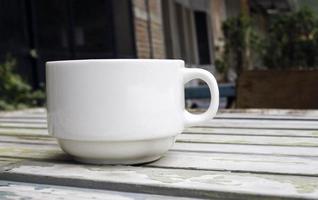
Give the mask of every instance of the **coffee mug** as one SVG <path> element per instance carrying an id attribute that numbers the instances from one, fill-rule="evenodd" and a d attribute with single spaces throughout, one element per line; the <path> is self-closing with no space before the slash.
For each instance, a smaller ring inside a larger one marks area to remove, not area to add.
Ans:
<path id="1" fill-rule="evenodd" d="M 47 62 L 46 66 L 48 125 L 48 132 L 57 139 L 61 148 L 80 162 L 104 164 L 133 164 L 150 162 L 160 158 L 174 143 L 177 135 L 181 133 L 186 127 L 197 125 L 214 117 L 217 111 L 219 102 L 219 93 L 217 83 L 212 74 L 205 70 L 196 68 L 185 68 L 184 61 L 180 60 L 132 59 L 94 59 L 90 60 L 72 60 Z M 184 84 L 193 79 L 201 79 L 206 82 L 209 87 L 211 95 L 211 102 L 207 111 L 201 114 L 192 114 L 185 110 L 184 93 Z"/>

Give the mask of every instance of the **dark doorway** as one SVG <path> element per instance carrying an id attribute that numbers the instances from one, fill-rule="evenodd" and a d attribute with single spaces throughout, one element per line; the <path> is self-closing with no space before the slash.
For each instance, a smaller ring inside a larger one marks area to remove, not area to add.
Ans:
<path id="1" fill-rule="evenodd" d="M 18 71 L 32 83 L 36 89 L 45 79 L 45 62 L 51 60 L 79 59 L 98 58 L 132 58 L 136 57 L 134 41 L 133 25 L 131 1 L 123 0 L 94 0 L 90 1 L 82 0 L 52 0 L 48 1 L 38 0 L 0 0 L 0 61 L 4 60 L 8 52 L 18 60 Z"/>
<path id="2" fill-rule="evenodd" d="M 27 17 L 26 6 L 25 1 L 19 0 L 0 0 L 0 61 L 3 61 L 7 58 L 5 57 L 10 55 L 18 60 L 18 65 L 20 66 L 17 70 L 20 74 L 25 74 L 25 79 L 32 83 L 32 68 L 31 59 L 29 55 L 31 42 L 29 36 Z"/>
<path id="3" fill-rule="evenodd" d="M 197 38 L 198 46 L 199 60 L 199 64 L 211 64 L 210 56 L 209 41 L 208 36 L 207 19 L 207 15 L 205 12 L 197 11 L 196 11 L 194 12 L 195 16 L 195 22 Z"/>

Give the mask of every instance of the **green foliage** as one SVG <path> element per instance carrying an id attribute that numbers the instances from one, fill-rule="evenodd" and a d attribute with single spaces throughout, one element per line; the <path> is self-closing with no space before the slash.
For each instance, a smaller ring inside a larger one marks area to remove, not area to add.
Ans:
<path id="1" fill-rule="evenodd" d="M 227 69 L 225 65 L 225 62 L 221 59 L 216 59 L 215 61 L 215 65 L 216 69 L 219 73 L 224 74 L 225 73 Z"/>
<path id="2" fill-rule="evenodd" d="M 0 64 L 0 110 L 5 110 L 20 109 L 28 107 L 38 106 L 38 105 L 42 104 L 45 97 L 43 92 L 39 90 L 33 91 L 31 86 L 21 78 L 21 76 L 15 73 L 14 69 L 17 63 L 16 60 L 9 56 L 8 56 L 4 63 Z"/>
<path id="3" fill-rule="evenodd" d="M 253 27 L 253 21 L 249 16 L 245 15 L 240 15 L 240 16 L 227 19 L 222 25 L 222 28 L 224 36 L 225 43 L 223 55 L 223 62 L 220 61 L 218 62 L 223 64 L 222 71 L 227 71 L 228 67 L 233 67 L 239 72 L 245 69 L 251 68 L 253 57 L 254 51 L 261 49 L 262 41 L 261 37 L 257 33 Z"/>
<path id="4" fill-rule="evenodd" d="M 256 30 L 255 22 L 250 17 L 245 15 L 241 15 L 237 17 L 227 19 L 223 24 L 222 28 L 225 41 L 224 50 L 222 58 L 215 63 L 219 72 L 223 73 L 227 71 L 229 67 L 233 67 L 239 73 L 245 69 L 253 69 L 256 60 L 260 61 L 265 67 L 270 68 L 282 69 L 287 68 L 318 68 L 318 20 L 312 11 L 307 8 L 303 8 L 298 11 L 286 14 L 271 16 L 269 23 L 268 33 L 261 33 Z"/>
<path id="5" fill-rule="evenodd" d="M 296 12 L 288 14 L 276 16 L 273 20 L 270 26 L 269 31 L 265 52 L 263 59 L 265 65 L 270 68 L 313 68 L 318 66 L 318 21 L 313 12 L 307 8 L 303 8 Z"/>

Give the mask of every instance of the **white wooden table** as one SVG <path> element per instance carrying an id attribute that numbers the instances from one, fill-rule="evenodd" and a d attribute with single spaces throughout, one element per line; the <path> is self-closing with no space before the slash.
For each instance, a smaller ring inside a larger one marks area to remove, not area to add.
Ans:
<path id="1" fill-rule="evenodd" d="M 219 199 L 318 199 L 318 111 L 274 110 L 239 110 L 221 111 L 215 119 L 198 127 L 190 128 L 178 137 L 176 144 L 162 159 L 152 163 L 136 166 L 117 166 L 85 165 L 74 162 L 60 150 L 55 139 L 47 135 L 46 114 L 44 109 L 29 110 L 6 113 L 0 113 L 0 199 L 147 199 L 192 199 L 196 198 Z"/>

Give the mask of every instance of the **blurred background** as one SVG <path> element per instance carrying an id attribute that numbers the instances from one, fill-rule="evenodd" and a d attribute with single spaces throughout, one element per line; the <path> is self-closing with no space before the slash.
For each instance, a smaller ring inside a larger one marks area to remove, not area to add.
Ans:
<path id="1" fill-rule="evenodd" d="M 220 86 L 221 98 L 221 108 L 275 108 L 318 109 L 318 0 L 92 0 L 88 1 L 82 0 L 0 0 L 0 110 L 9 110 L 45 105 L 45 62 L 51 60 L 101 58 L 138 58 L 181 59 L 185 60 L 187 67 L 198 67 L 208 70 L 216 76 Z M 186 103 L 188 108 L 206 108 L 208 104 L 209 92 L 205 84 L 197 79 L 188 84 L 186 90 Z"/>

